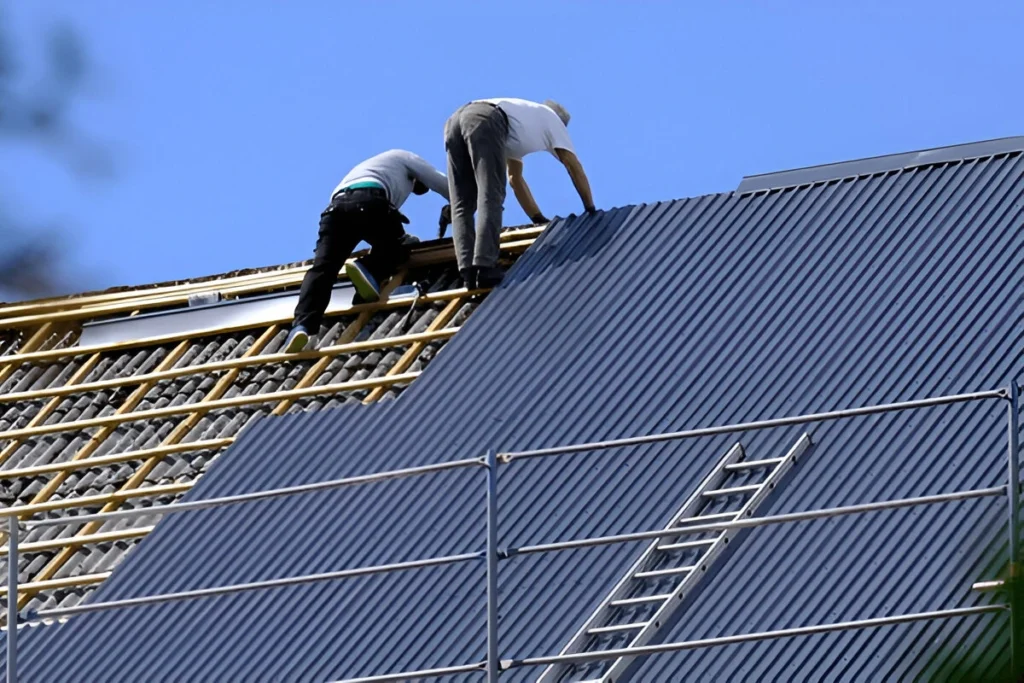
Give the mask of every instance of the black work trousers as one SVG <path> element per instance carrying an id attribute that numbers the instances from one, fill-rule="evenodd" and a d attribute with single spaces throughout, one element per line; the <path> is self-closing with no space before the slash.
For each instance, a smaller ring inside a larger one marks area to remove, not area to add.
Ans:
<path id="1" fill-rule="evenodd" d="M 408 248 L 404 243 L 403 215 L 391 206 L 382 190 L 359 189 L 339 192 L 321 215 L 318 240 L 316 245 L 314 263 L 304 277 L 294 315 L 294 324 L 303 326 L 311 334 L 318 334 L 324 312 L 329 304 L 333 287 L 341 269 L 359 242 L 366 241 L 371 245 L 370 254 L 360 260 L 381 286 L 408 256 Z"/>

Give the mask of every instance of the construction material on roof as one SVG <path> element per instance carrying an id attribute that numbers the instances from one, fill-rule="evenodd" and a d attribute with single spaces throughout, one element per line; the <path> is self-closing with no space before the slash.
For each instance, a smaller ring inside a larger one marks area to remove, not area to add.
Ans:
<path id="1" fill-rule="evenodd" d="M 481 456 L 486 450 L 515 451 L 987 389 L 1022 377 L 1022 302 L 1006 279 L 1024 266 L 1022 155 L 1003 149 L 988 156 L 773 192 L 717 195 L 624 209 L 553 223 L 400 401 L 258 421 L 215 464 L 187 497 L 200 499 Z M 706 577 L 654 642 L 718 639 L 716 648 L 664 652 L 635 662 L 633 681 L 678 680 L 680 670 L 699 680 L 937 679 L 969 658 L 981 678 L 998 676 L 1006 647 L 1006 616 L 970 585 L 995 576 L 1005 557 L 1005 501 L 982 496 L 960 502 L 758 528 Z M 45 636 L 30 636 L 21 660 L 24 681 L 177 679 L 325 681 L 479 662 L 486 654 L 482 563 L 465 563 L 75 616 Z M 438 475 L 185 514 L 164 520 L 97 591 L 103 601 L 480 551 L 485 529 L 482 471 L 462 467 Z M 998 486 L 1005 474 L 1005 406 L 961 402 L 912 412 L 865 416 L 812 426 L 814 455 L 797 464 L 759 514 L 775 514 Z M 618 449 L 512 460 L 501 473 L 499 543 L 507 547 L 662 528 L 734 441 L 720 435 L 686 441 L 641 443 Z M 500 565 L 500 655 L 508 660 L 558 653 L 602 602 L 648 544 L 635 542 L 551 554 L 514 556 Z M 747 459 L 773 460 L 796 443 L 807 427 L 779 426 L 743 437 Z M 505 671 L 502 681 L 537 681 L 543 664 Z M 639 273 L 657 285 L 638 296 L 620 282 Z M 783 631 L 791 637 L 766 641 L 722 638 L 759 631 Z M 803 631 L 792 628 L 827 623 L 872 625 L 871 629 Z M 941 609 L 962 609 L 963 619 L 938 621 L 920 617 Z M 914 619 L 876 620 L 888 614 L 916 615 Z"/>
<path id="2" fill-rule="evenodd" d="M 291 316 L 299 296 L 295 291 L 224 301 L 219 300 L 219 293 L 215 293 L 217 300 L 208 302 L 197 294 L 190 295 L 187 308 L 118 318 L 83 324 L 79 343 L 83 345 L 109 344 L 137 339 L 171 336 L 175 334 L 192 335 L 214 331 L 226 327 L 253 327 Z M 328 309 L 336 311 L 351 307 L 354 291 L 348 282 L 334 286 Z"/>

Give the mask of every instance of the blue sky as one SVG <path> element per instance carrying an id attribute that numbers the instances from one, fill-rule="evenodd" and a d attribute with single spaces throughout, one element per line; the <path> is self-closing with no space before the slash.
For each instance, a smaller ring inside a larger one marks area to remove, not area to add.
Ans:
<path id="1" fill-rule="evenodd" d="M 25 221 L 58 225 L 72 255 L 64 267 L 79 289 L 185 278 L 309 258 L 315 241 L 318 216 L 336 182 L 359 160 L 393 146 L 415 151 L 443 169 L 442 127 L 449 113 L 470 99 L 499 96 L 559 99 L 573 114 L 570 131 L 600 208 L 731 190 L 744 175 L 1024 133 L 1020 29 L 1024 24 L 1024 2 L 712 2 L 653 1 L 379 2 L 224 0 L 215 3 L 101 0 L 13 0 L 3 17 L 25 67 L 42 68 L 38 42 L 52 23 L 65 19 L 80 31 L 93 61 L 91 83 L 72 111 L 73 124 L 114 158 L 114 175 L 105 181 L 78 177 L 57 157 L 36 146 L 4 144 L 3 202 Z M 580 212 L 580 203 L 563 169 L 549 156 L 528 157 L 525 174 L 547 216 Z M 433 235 L 442 199 L 431 195 L 405 204 L 415 234 Z M 527 222 L 509 192 L 504 223 Z"/>

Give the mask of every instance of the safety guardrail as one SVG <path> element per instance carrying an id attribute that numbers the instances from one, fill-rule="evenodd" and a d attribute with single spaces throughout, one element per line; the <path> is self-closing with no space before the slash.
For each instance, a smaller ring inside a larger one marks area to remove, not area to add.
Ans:
<path id="1" fill-rule="evenodd" d="M 1005 495 L 1008 501 L 1010 574 L 1018 561 L 1019 473 L 1019 387 L 1013 382 L 1008 388 L 891 403 L 720 426 L 512 452 L 489 451 L 486 456 L 406 468 L 296 486 L 132 510 L 21 521 L 17 509 L 0 510 L 0 517 L 8 517 L 7 660 L 7 682 L 17 682 L 17 634 L 19 626 L 95 612 L 346 578 L 481 560 L 487 565 L 487 653 L 484 661 L 439 668 L 394 673 L 344 680 L 335 683 L 381 683 L 476 672 L 486 673 L 487 683 L 498 683 L 501 672 L 520 667 L 571 663 L 640 656 L 737 643 L 1009 611 L 1011 626 L 1010 669 L 1017 671 L 1017 623 L 1019 619 L 1011 603 L 921 612 L 688 641 L 588 652 L 500 660 L 498 624 L 499 606 L 498 579 L 499 561 L 520 555 L 553 552 L 678 535 L 678 530 L 662 529 L 507 548 L 498 547 L 498 468 L 520 460 L 703 437 L 979 401 L 999 400 L 1007 403 L 1008 459 L 1007 485 L 752 518 L 687 527 L 687 532 L 748 528 L 831 517 Z M 486 548 L 482 551 L 260 581 L 42 610 L 20 617 L 18 607 L 18 542 L 21 530 L 40 527 L 99 522 L 159 513 L 167 515 L 439 473 L 448 470 L 479 467 L 486 470 Z"/>

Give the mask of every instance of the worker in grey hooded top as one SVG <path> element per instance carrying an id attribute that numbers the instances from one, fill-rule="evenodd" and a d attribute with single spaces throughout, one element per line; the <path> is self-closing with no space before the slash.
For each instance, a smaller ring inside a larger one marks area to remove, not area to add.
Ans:
<path id="1" fill-rule="evenodd" d="M 496 98 L 471 102 L 458 109 L 448 120 L 445 129 L 452 225 L 459 271 L 468 288 L 491 287 L 500 281 L 503 274 L 497 265 L 506 176 L 521 207 L 535 224 L 547 222 L 536 203 L 523 175 L 523 157 L 536 152 L 548 151 L 564 165 L 588 213 L 595 210 L 588 179 L 575 153 L 567 128 L 570 116 L 562 106 L 550 99 L 542 104 L 517 98 Z M 442 218 L 441 235 L 447 226 Z M 474 229 L 473 213 L 477 215 Z"/>
<path id="2" fill-rule="evenodd" d="M 376 301 L 380 294 L 380 286 L 408 256 L 408 244 L 417 241 L 415 237 L 406 234 L 403 225 L 410 222 L 399 210 L 411 193 L 421 195 L 431 190 L 449 199 L 447 177 L 422 158 L 408 151 L 390 150 L 366 160 L 352 169 L 332 192 L 330 204 L 321 214 L 319 232 L 313 265 L 305 275 L 300 291 L 293 327 L 285 343 L 285 352 L 295 352 L 304 348 L 312 335 L 317 334 L 339 272 L 343 266 L 361 301 Z M 370 254 L 362 259 L 345 263 L 361 240 L 371 244 Z"/>

